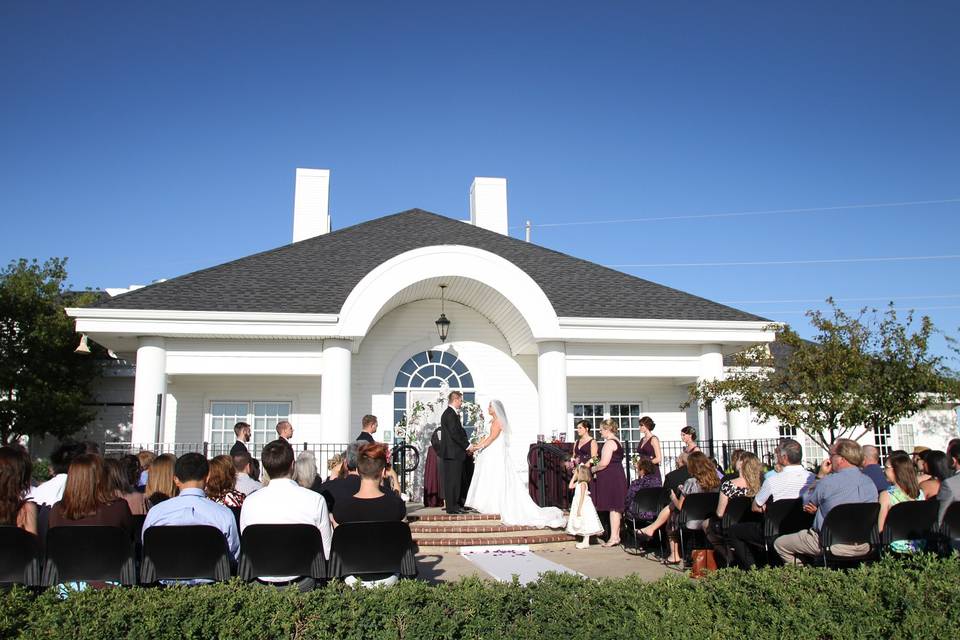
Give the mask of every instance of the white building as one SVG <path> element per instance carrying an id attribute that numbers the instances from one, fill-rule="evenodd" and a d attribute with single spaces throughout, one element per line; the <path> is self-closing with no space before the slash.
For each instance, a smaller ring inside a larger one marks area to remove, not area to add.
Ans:
<path id="1" fill-rule="evenodd" d="M 344 443 L 355 439 L 362 414 L 377 415 L 383 437 L 389 439 L 392 426 L 419 399 L 434 399 L 442 384 L 461 389 L 484 407 L 490 398 L 502 399 L 518 439 L 529 442 L 561 430 L 570 437 L 575 419 L 621 418 L 626 435 L 635 437 L 638 417 L 653 416 L 662 440 L 677 440 L 680 427 L 693 424 L 706 439 L 777 438 L 776 426 L 754 424 L 748 412 L 729 413 L 717 403 L 709 411 L 680 408 L 691 382 L 724 375 L 724 357 L 751 345 L 774 340 L 767 319 L 509 237 L 505 179 L 476 177 L 470 191 L 469 222 L 414 209 L 331 232 L 328 204 L 329 170 L 297 170 L 292 244 L 117 295 L 95 307 L 69 310 L 78 330 L 136 364 L 132 443 L 232 443 L 232 425 L 243 418 L 254 426 L 254 443 L 269 441 L 278 418 L 289 418 L 295 426 L 294 442 Z M 889 436 L 900 446 L 932 440 L 940 447 L 956 428 L 956 416 L 949 406 L 932 422 L 922 417 Z M 441 284 L 445 314 L 451 322 L 446 342 L 440 340 L 435 322 L 441 312 Z"/>

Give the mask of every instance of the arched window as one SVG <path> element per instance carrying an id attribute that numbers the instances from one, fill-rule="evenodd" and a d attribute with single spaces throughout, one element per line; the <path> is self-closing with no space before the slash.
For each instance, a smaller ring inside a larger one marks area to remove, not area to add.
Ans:
<path id="1" fill-rule="evenodd" d="M 410 410 L 414 402 L 426 399 L 433 400 L 445 383 L 449 389 L 461 391 L 466 402 L 475 402 L 474 380 L 466 364 L 455 355 L 448 352 L 436 350 L 429 350 L 415 354 L 402 365 L 396 377 L 394 391 L 394 424 L 400 421 Z M 465 415 L 460 415 L 465 428 L 469 427 Z"/>

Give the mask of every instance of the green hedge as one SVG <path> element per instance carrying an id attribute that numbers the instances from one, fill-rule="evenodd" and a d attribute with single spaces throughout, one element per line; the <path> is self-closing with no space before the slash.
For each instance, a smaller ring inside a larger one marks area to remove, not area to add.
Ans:
<path id="1" fill-rule="evenodd" d="M 188 588 L 149 589 L 127 588 L 79 593 L 61 601 L 51 592 L 36 596 L 18 588 L 0 599 L 0 638 L 135 638 L 258 639 L 269 638 L 334 638 L 341 640 L 387 638 L 490 638 L 552 640 L 739 638 L 849 638 L 859 640 L 895 638 L 952 639 L 960 638 L 960 560 L 923 557 L 901 562 L 890 560 L 847 572 L 795 567 L 744 572 L 724 570 L 698 582 L 676 575 L 649 584 L 635 578 L 593 581 L 553 574 L 528 587 L 470 579 L 437 587 L 410 580 L 390 589 L 354 590 L 337 583 L 307 594 L 237 583 Z"/>

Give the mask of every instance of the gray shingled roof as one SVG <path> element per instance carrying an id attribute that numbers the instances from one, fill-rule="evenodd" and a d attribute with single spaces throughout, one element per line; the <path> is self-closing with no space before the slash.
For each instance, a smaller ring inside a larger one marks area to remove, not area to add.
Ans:
<path id="1" fill-rule="evenodd" d="M 203 310 L 337 314 L 354 286 L 376 266 L 400 254 L 420 247 L 459 244 L 486 250 L 507 259 L 531 276 L 548 296 L 558 316 L 666 319 L 756 321 L 764 318 L 526 242 L 419 209 L 412 209 L 158 283 L 116 297 L 96 305 L 101 308 L 157 310 Z"/>

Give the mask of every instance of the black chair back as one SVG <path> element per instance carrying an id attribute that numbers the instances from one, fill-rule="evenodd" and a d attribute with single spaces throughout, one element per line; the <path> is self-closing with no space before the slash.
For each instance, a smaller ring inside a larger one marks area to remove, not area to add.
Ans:
<path id="1" fill-rule="evenodd" d="M 413 556 L 413 542 L 409 526 L 406 522 L 392 521 L 388 522 L 361 522 L 341 524 L 335 529 L 331 548 L 330 569 L 330 576 L 340 578 L 355 576 L 359 578 L 372 575 L 399 574 L 404 577 L 412 577 L 416 575 L 416 568 Z"/>
<path id="2" fill-rule="evenodd" d="M 941 533 L 948 543 L 952 540 L 955 541 L 960 541 L 960 502 L 952 502 L 945 511 L 943 520 L 941 524 Z"/>
<path id="3" fill-rule="evenodd" d="M 722 527 L 725 531 L 731 525 L 744 521 L 750 518 L 754 512 L 752 510 L 753 498 L 742 496 L 728 499 L 727 505 L 722 518 Z"/>
<path id="4" fill-rule="evenodd" d="M 46 560 L 44 565 L 42 582 L 43 586 L 51 586 L 62 583 L 77 581 L 115 581 L 125 585 L 136 584 L 136 570 L 132 539 L 129 532 L 123 528 L 103 526 L 71 525 L 49 528 L 46 543 Z"/>
<path id="5" fill-rule="evenodd" d="M 719 498 L 719 493 L 715 492 L 709 492 L 705 493 L 698 493 L 685 496 L 679 516 L 680 520 L 680 524 L 685 526 L 688 521 L 695 520 L 704 520 L 715 514 Z"/>
<path id="6" fill-rule="evenodd" d="M 764 513 L 764 535 L 766 539 L 770 540 L 779 536 L 797 532 L 811 528 L 815 516 L 804 511 L 802 500 L 798 499 L 786 499 L 769 502 Z"/>
<path id="7" fill-rule="evenodd" d="M 11 584 L 20 584 L 28 586 L 39 586 L 41 577 L 42 548 L 39 537 L 16 526 L 0 526 L 0 583 Z"/>
<path id="8" fill-rule="evenodd" d="M 241 507 L 228 507 L 233 514 L 236 522 L 237 530 L 240 531 L 240 525 Z"/>
<path id="9" fill-rule="evenodd" d="M 326 563 L 320 531 L 314 525 L 302 524 L 259 524 L 248 526 L 241 535 L 241 554 L 238 575 L 244 580 L 249 581 L 266 576 L 286 576 L 309 577 L 320 579 L 327 578 Z"/>
<path id="10" fill-rule="evenodd" d="M 820 540 L 825 565 L 831 561 L 856 562 L 860 560 L 846 557 L 837 557 L 830 552 L 831 547 L 838 544 L 852 545 L 857 544 L 870 544 L 870 549 L 864 557 L 874 555 L 874 550 L 879 547 L 880 540 L 878 528 L 879 502 L 871 503 L 852 503 L 838 505 L 832 508 L 825 518 L 820 533 Z"/>
<path id="11" fill-rule="evenodd" d="M 139 581 L 143 584 L 150 584 L 163 580 L 179 580 L 202 579 L 224 582 L 230 578 L 231 558 L 227 542 L 222 532 L 213 526 L 201 525 L 184 526 L 152 526 L 143 533 L 143 554 Z"/>
<path id="12" fill-rule="evenodd" d="M 922 500 L 904 502 L 893 505 L 887 513 L 882 537 L 882 541 L 885 546 L 896 540 L 928 540 L 935 531 L 939 514 L 939 505 L 938 501 Z"/>
<path id="13" fill-rule="evenodd" d="M 655 518 L 657 513 L 664 507 L 661 503 L 662 489 L 658 487 L 650 488 L 639 489 L 632 499 L 630 512 L 635 513 L 653 513 Z"/>

